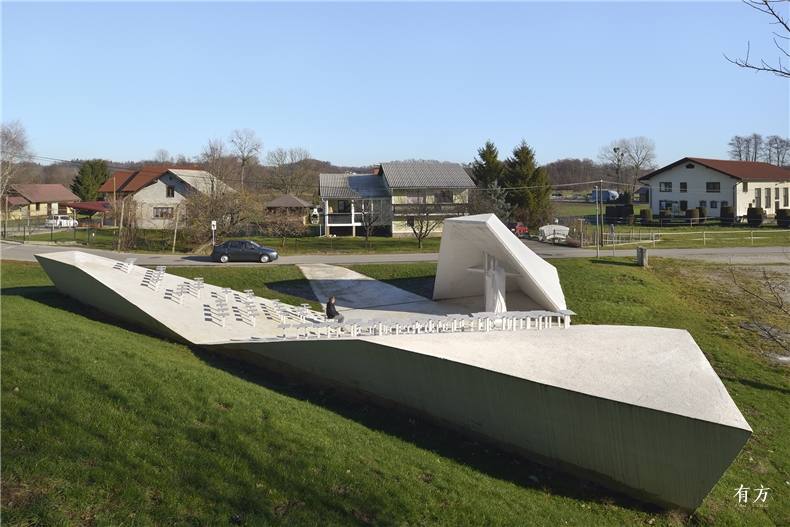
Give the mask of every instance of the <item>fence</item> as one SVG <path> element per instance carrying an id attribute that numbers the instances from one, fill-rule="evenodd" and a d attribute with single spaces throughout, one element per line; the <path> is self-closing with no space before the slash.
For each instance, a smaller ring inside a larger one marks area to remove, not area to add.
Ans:
<path id="1" fill-rule="evenodd" d="M 652 229 L 645 233 L 632 229 L 632 232 L 603 232 L 602 245 L 623 245 L 645 243 L 652 243 L 654 247 L 660 242 L 664 240 L 668 241 L 674 238 L 690 242 L 699 242 L 703 247 L 711 243 L 740 241 L 739 245 L 745 244 L 754 245 L 755 239 L 759 240 L 769 238 L 776 238 L 778 243 L 787 243 L 790 238 L 790 232 L 782 230 L 726 230 L 679 232 L 670 232 Z"/>

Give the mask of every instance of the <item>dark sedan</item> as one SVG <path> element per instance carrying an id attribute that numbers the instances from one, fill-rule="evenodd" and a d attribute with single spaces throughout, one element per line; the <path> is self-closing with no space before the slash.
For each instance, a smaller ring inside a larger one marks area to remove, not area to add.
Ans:
<path id="1" fill-rule="evenodd" d="M 224 263 L 231 261 L 258 261 L 265 263 L 279 258 L 276 250 L 271 248 L 261 246 L 250 240 L 230 240 L 214 246 L 211 256 L 212 260 Z"/>

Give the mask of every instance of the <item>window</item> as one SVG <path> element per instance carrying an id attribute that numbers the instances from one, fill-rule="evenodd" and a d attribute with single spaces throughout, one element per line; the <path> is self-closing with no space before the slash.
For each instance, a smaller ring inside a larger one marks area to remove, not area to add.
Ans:
<path id="1" fill-rule="evenodd" d="M 440 204 L 445 203 L 453 203 L 453 190 L 434 190 L 434 203 Z"/>
<path id="2" fill-rule="evenodd" d="M 705 200 L 700 200 L 699 205 L 701 207 L 707 207 L 707 201 Z"/>
<path id="3" fill-rule="evenodd" d="M 694 169 L 695 167 L 695 165 L 693 164 L 688 164 L 684 167 L 687 169 Z"/>
<path id="4" fill-rule="evenodd" d="M 662 210 L 668 210 L 667 204 L 668 202 L 664 200 L 661 200 L 659 203 L 659 209 Z"/>
<path id="5" fill-rule="evenodd" d="M 660 192 L 671 192 L 672 190 L 672 182 L 660 182 L 659 187 Z"/>
<path id="6" fill-rule="evenodd" d="M 338 200 L 337 211 L 337 212 L 342 213 L 350 213 L 351 211 L 351 202 L 347 200 Z"/>
<path id="7" fill-rule="evenodd" d="M 744 193 L 748 192 L 748 182 L 743 182 L 743 191 Z"/>
<path id="8" fill-rule="evenodd" d="M 721 201 L 721 205 L 722 209 L 724 207 L 728 207 L 729 205 L 728 206 L 728 201 Z"/>
<path id="9" fill-rule="evenodd" d="M 36 203 L 35 205 L 35 209 L 36 211 L 40 211 L 41 209 L 41 203 Z"/>
<path id="10" fill-rule="evenodd" d="M 790 205 L 790 189 L 786 187 L 784 188 L 783 189 L 783 207 L 789 207 Z"/>
<path id="11" fill-rule="evenodd" d="M 718 208 L 718 201 L 714 201 L 716 200 L 712 201 L 711 201 L 710 205 L 712 209 L 714 209 Z"/>
<path id="12" fill-rule="evenodd" d="M 154 207 L 154 215 L 153 213 L 154 218 L 161 218 L 159 219 L 171 218 L 173 215 L 173 207 Z"/>
<path id="13" fill-rule="evenodd" d="M 687 192 L 687 183 L 685 182 L 681 182 L 679 183 L 680 189 L 679 187 L 679 192 L 683 193 Z"/>
<path id="14" fill-rule="evenodd" d="M 173 186 L 167 186 L 166 189 L 166 196 L 167 198 L 171 198 L 175 197 L 175 187 Z"/>
<path id="15" fill-rule="evenodd" d="M 754 192 L 755 194 L 755 198 L 754 202 L 756 208 L 760 208 L 762 206 L 761 193 L 761 189 L 759 188 L 755 188 Z"/>
<path id="16" fill-rule="evenodd" d="M 680 211 L 686 211 L 688 207 L 688 202 L 683 200 L 679 202 L 679 205 Z"/>
<path id="17" fill-rule="evenodd" d="M 407 216 L 406 221 L 407 225 L 410 227 L 414 227 L 415 223 L 415 219 L 414 216 Z"/>
<path id="18" fill-rule="evenodd" d="M 406 204 L 412 204 L 425 203 L 425 192 L 421 190 L 406 190 Z"/>
<path id="19" fill-rule="evenodd" d="M 770 210 L 771 206 L 771 188 L 765 188 L 765 208 Z"/>
<path id="20" fill-rule="evenodd" d="M 713 192 L 717 193 L 720 192 L 720 182 L 706 182 L 706 192 L 713 193 Z"/>

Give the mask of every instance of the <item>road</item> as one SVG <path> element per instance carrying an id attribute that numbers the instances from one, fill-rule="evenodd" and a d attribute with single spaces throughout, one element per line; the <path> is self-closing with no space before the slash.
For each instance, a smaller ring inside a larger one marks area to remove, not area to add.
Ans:
<path id="1" fill-rule="evenodd" d="M 212 261 L 208 256 L 128 253 L 91 249 L 83 247 L 12 243 L 0 241 L 0 260 L 35 261 L 35 254 L 39 254 L 69 250 L 78 250 L 121 261 L 133 257 L 137 259 L 136 264 L 143 266 L 211 266 L 222 265 Z M 655 249 L 647 246 L 649 257 L 667 257 L 738 263 L 790 263 L 790 247 L 751 247 L 672 249 Z M 438 253 L 410 253 L 408 254 L 360 254 L 338 255 L 299 255 L 282 257 L 268 265 L 332 264 L 434 262 L 438 261 Z M 558 245 L 552 245 L 530 240 L 524 240 L 524 244 L 544 259 L 561 258 L 595 258 L 597 251 Z M 617 249 L 613 255 L 621 257 L 636 257 L 636 249 Z M 225 264 L 235 266 L 255 266 L 263 264 L 246 262 Z M 600 256 L 613 256 L 612 250 L 600 250 Z"/>

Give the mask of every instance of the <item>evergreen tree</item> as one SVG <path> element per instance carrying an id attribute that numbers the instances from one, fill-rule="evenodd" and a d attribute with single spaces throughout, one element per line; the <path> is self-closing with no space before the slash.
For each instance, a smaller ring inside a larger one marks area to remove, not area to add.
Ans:
<path id="1" fill-rule="evenodd" d="M 106 162 L 100 159 L 94 159 L 83 163 L 79 169 L 78 173 L 71 186 L 71 191 L 78 196 L 83 202 L 98 201 L 99 197 L 99 188 L 109 179 L 110 175 Z"/>
<path id="2" fill-rule="evenodd" d="M 515 208 L 516 217 L 532 228 L 539 227 L 550 220 L 551 212 L 551 184 L 546 170 L 538 165 L 535 158 L 535 153 L 524 140 L 514 148 L 512 156 L 504 162 L 503 181 L 505 189 L 511 189 L 508 196 L 508 200 Z"/>
<path id="3" fill-rule="evenodd" d="M 503 170 L 503 164 L 498 158 L 498 150 L 491 141 L 487 141 L 483 148 L 478 149 L 478 155 L 480 159 L 475 158 L 472 165 L 473 176 L 478 187 L 481 188 L 489 188 L 497 184 L 502 176 Z"/>

